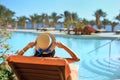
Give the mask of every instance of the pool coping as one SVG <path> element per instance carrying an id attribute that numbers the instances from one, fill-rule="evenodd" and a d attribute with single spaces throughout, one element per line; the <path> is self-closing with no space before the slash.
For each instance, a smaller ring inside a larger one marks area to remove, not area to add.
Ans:
<path id="1" fill-rule="evenodd" d="M 120 39 L 120 34 L 116 34 L 115 32 L 105 32 L 97 33 L 93 33 L 90 35 L 80 35 L 68 34 L 65 32 L 61 32 L 56 30 L 52 31 L 39 31 L 31 29 L 7 29 L 7 31 L 21 32 L 27 32 L 40 34 L 41 33 L 48 32 L 53 34 L 57 36 L 64 36 L 77 38 L 81 37 L 86 38 L 111 38 L 115 39 L 116 38 Z"/>

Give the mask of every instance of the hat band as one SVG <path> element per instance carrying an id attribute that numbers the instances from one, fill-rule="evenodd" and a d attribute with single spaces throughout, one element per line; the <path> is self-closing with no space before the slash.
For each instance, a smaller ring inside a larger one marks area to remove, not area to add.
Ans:
<path id="1" fill-rule="evenodd" d="M 52 41 L 50 45 L 47 49 L 44 50 L 40 48 L 41 49 L 38 49 L 39 54 L 36 55 L 39 56 L 44 52 L 51 53 L 52 51 L 50 49 L 53 43 Z"/>

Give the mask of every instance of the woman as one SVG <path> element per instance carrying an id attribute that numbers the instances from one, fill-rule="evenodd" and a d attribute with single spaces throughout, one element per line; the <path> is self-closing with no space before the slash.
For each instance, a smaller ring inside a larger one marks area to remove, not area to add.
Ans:
<path id="1" fill-rule="evenodd" d="M 34 56 L 39 57 L 54 57 L 55 53 L 55 49 L 56 45 L 58 48 L 62 48 L 69 53 L 72 58 L 65 58 L 69 63 L 76 62 L 80 60 L 73 51 L 63 44 L 59 42 L 56 42 L 56 40 L 54 36 L 55 35 L 53 35 L 49 33 L 42 33 L 42 34 L 38 36 L 35 42 L 32 42 L 28 44 L 24 49 L 23 47 L 23 51 L 22 49 L 18 54 L 19 55 L 23 55 L 25 51 L 26 52 L 29 48 L 31 48 L 35 46 L 36 51 L 34 55 Z"/>

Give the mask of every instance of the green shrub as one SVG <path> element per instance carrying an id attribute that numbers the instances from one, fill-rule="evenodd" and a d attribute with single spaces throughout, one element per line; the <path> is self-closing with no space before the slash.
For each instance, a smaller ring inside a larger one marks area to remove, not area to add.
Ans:
<path id="1" fill-rule="evenodd" d="M 13 80 L 14 79 L 14 75 L 13 77 L 14 73 L 12 71 L 5 69 L 0 68 L 0 80 Z"/>
<path id="2" fill-rule="evenodd" d="M 1 31 L 0 29 L 0 57 L 1 59 L 0 60 L 4 60 L 2 61 L 4 62 L 0 63 L 0 80 L 18 80 L 14 78 L 16 77 L 15 76 L 13 72 L 9 66 L 6 60 L 9 55 L 6 53 L 10 51 L 10 46 L 7 42 L 8 39 L 11 38 L 12 33 L 8 31 L 2 29 Z"/>

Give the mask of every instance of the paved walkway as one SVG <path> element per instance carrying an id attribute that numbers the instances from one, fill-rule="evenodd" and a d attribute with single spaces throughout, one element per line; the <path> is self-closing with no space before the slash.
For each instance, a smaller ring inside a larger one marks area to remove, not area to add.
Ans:
<path id="1" fill-rule="evenodd" d="M 120 34 L 116 34 L 115 32 L 110 32 L 106 33 L 98 33 L 92 34 L 93 36 L 106 37 L 111 37 L 120 38 Z"/>
<path id="2" fill-rule="evenodd" d="M 62 31 L 60 32 L 59 30 L 49 31 L 42 31 L 38 30 L 37 32 L 37 30 L 27 29 L 7 29 L 10 31 L 15 31 L 26 32 L 39 33 L 49 32 L 50 33 L 60 35 L 68 35 L 67 32 Z M 120 38 L 120 34 L 116 34 L 115 32 L 107 32 L 109 33 L 105 32 L 101 32 L 103 33 L 94 33 L 90 35 L 79 35 L 82 36 L 97 37 L 101 37 L 112 38 L 110 37 L 115 38 Z M 74 33 L 72 32 L 71 32 L 72 34 Z"/>

